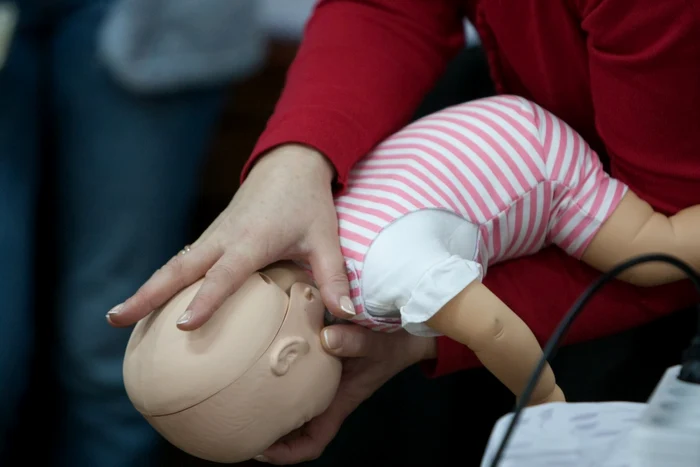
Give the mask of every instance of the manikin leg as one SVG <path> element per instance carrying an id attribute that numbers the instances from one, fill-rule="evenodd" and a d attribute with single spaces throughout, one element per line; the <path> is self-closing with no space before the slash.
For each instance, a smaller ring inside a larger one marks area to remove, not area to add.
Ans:
<path id="1" fill-rule="evenodd" d="M 649 204 L 639 198 L 633 192 L 628 192 L 617 207 L 615 211 L 601 227 L 582 256 L 582 261 L 601 271 L 606 271 L 627 260 L 645 254 L 662 253 L 674 256 L 686 262 L 696 270 L 700 270 L 700 206 L 689 207 L 670 217 L 655 212 Z M 643 264 L 629 270 L 619 276 L 620 280 L 639 286 L 654 286 L 674 282 L 685 278 L 685 274 L 673 266 L 661 262 Z"/>
<path id="2" fill-rule="evenodd" d="M 427 322 L 428 326 L 445 335 L 468 346 L 477 356 L 487 369 L 519 398 L 542 355 L 541 347 L 530 329 L 518 316 L 485 286 L 480 283 L 472 283 Z M 563 392 L 556 384 L 552 368 L 547 364 L 532 395 L 530 405 L 565 400 Z"/>
<path id="3" fill-rule="evenodd" d="M 481 283 L 472 283 L 426 323 L 433 329 L 471 348 L 483 364 L 489 370 L 519 398 L 530 376 L 542 354 L 541 347 L 528 327 L 516 314 Z M 700 271 L 700 206 L 689 207 L 670 218 L 654 211 L 651 206 L 629 191 L 612 215 L 602 226 L 583 254 L 582 261 L 604 272 L 624 261 L 643 254 L 663 253 L 675 256 Z M 646 263 L 621 274 L 620 279 L 641 286 L 655 286 L 684 279 L 684 273 L 665 263 Z M 533 394 L 531 404 L 564 400 L 564 395 L 557 385 L 551 368 L 546 366 Z"/>

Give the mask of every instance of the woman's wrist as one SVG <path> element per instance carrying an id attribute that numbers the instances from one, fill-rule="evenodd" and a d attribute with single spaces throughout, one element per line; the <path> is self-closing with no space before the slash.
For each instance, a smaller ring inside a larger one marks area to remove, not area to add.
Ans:
<path id="1" fill-rule="evenodd" d="M 421 361 L 432 360 L 437 359 L 437 338 L 432 337 L 430 338 L 426 338 L 428 342 L 426 344 L 425 349 L 423 353 Z"/>
<path id="2" fill-rule="evenodd" d="M 280 170 L 288 173 L 307 174 L 319 177 L 321 180 L 326 181 L 330 184 L 336 176 L 335 169 L 331 161 L 318 151 L 311 147 L 299 144 L 290 143 L 277 147 L 262 155 L 250 172 L 265 170 Z M 294 172 L 288 172 L 291 168 Z"/>
<path id="3" fill-rule="evenodd" d="M 424 337 L 410 336 L 414 341 L 413 345 L 414 349 L 414 359 L 416 363 L 437 359 L 437 339 L 433 337 Z"/>

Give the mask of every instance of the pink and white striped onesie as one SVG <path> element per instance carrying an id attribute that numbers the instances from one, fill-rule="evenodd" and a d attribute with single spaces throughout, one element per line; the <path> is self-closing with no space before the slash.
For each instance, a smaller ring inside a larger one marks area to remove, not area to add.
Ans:
<path id="1" fill-rule="evenodd" d="M 424 323 L 470 283 L 483 277 L 488 265 L 536 252 L 548 244 L 555 244 L 578 259 L 602 224 L 616 208 L 628 187 L 606 175 L 597 156 L 576 132 L 556 117 L 528 100 L 513 96 L 498 96 L 451 107 L 412 123 L 382 143 L 362 160 L 351 173 L 346 191 L 336 199 L 341 245 L 350 278 L 357 323 L 380 331 L 394 331 L 402 327 L 413 334 L 428 336 L 437 335 Z"/>

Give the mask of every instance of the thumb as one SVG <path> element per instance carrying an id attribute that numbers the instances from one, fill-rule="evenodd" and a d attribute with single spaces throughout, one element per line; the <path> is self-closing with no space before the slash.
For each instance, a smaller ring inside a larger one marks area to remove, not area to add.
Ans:
<path id="1" fill-rule="evenodd" d="M 329 234 L 324 238 L 316 239 L 313 243 L 314 249 L 309 256 L 309 260 L 314 278 L 319 288 L 322 299 L 331 314 L 342 319 L 352 318 L 356 313 L 350 295 L 350 287 L 344 258 L 341 252 L 338 236 L 334 233 Z"/>
<path id="2" fill-rule="evenodd" d="M 321 338 L 322 344 L 326 351 L 335 356 L 341 358 L 354 358 L 367 357 L 376 353 L 378 343 L 376 339 L 381 337 L 379 334 L 361 326 L 353 324 L 339 325 L 326 326 L 321 333 Z"/>

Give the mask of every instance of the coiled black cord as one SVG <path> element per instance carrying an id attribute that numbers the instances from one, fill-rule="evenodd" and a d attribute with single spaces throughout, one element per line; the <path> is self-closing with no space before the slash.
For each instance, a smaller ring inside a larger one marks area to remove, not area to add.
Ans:
<path id="1" fill-rule="evenodd" d="M 531 376 L 521 397 L 515 407 L 513 416 L 496 453 L 490 463 L 490 467 L 497 467 L 521 416 L 523 409 L 527 406 L 541 374 L 549 359 L 558 346 L 576 318 L 594 295 L 605 285 L 613 280 L 620 274 L 631 268 L 644 263 L 653 262 L 664 262 L 676 267 L 684 272 L 700 294 L 700 275 L 693 270 L 688 264 L 674 257 L 663 254 L 650 254 L 636 257 L 620 264 L 602 275 L 583 293 L 562 320 L 543 350 L 543 354 Z M 682 368 L 678 378 L 684 381 L 700 384 L 700 315 L 699 317 L 697 333 L 684 355 Z"/>

